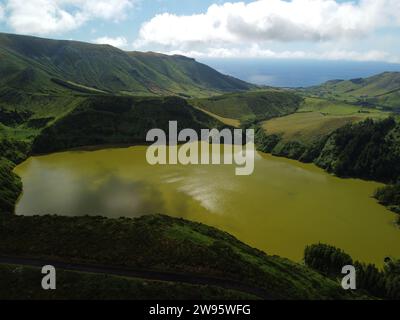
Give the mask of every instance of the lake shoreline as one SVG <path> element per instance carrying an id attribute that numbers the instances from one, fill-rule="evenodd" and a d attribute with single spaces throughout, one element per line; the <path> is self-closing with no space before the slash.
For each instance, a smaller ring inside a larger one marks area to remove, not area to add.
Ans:
<path id="1" fill-rule="evenodd" d="M 23 179 L 23 193 L 18 203 L 16 215 L 55 214 L 63 216 L 98 215 L 108 217 L 145 215 L 159 212 L 172 216 L 181 217 L 211 225 L 233 234 L 253 246 L 299 261 L 301 253 L 293 237 L 303 239 L 305 245 L 320 241 L 348 249 L 341 239 L 350 237 L 353 231 L 366 224 L 366 229 L 361 231 L 360 241 L 365 238 L 365 246 L 370 246 L 366 231 L 389 234 L 392 243 L 397 242 L 399 235 L 398 230 L 393 230 L 393 218 L 386 213 L 392 213 L 370 196 L 381 184 L 356 179 L 342 179 L 328 173 L 314 164 L 305 164 L 299 161 L 259 152 L 256 161 L 256 171 L 252 176 L 243 178 L 236 177 L 230 166 L 150 166 L 145 158 L 146 149 L 144 145 L 137 146 L 120 144 L 114 150 L 105 145 L 88 147 L 74 151 L 56 153 L 29 159 L 14 171 Z M 372 258 L 372 262 L 378 263 L 391 252 L 383 248 L 381 256 Z M 338 227 L 318 230 L 313 227 L 317 224 Z M 349 252 L 358 258 L 357 248 L 350 244 Z M 368 261 L 369 253 L 363 253 L 366 257 L 359 260 Z M 209 175 L 211 183 L 203 184 Z M 243 212 L 250 212 L 243 221 Z M 347 235 L 338 239 L 339 232 Z M 288 221 L 297 221 L 297 227 Z M 393 247 L 387 243 L 386 248 Z"/>
<path id="2" fill-rule="evenodd" d="M 30 157 L 37 157 L 51 155 L 60 153 L 69 152 L 83 151 L 83 152 L 87 151 L 87 152 L 104 150 L 111 149 L 125 149 L 133 147 L 142 146 L 149 146 L 153 143 L 148 143 L 141 141 L 143 142 L 137 141 L 139 142 L 129 143 L 105 144 L 83 146 L 71 148 L 61 149 L 57 151 L 46 153 L 31 153 L 25 161 Z"/>

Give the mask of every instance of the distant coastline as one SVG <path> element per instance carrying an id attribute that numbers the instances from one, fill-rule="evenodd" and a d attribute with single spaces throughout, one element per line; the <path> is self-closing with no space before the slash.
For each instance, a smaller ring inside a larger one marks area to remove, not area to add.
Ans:
<path id="1" fill-rule="evenodd" d="M 395 64 L 380 62 L 331 61 L 309 60 L 273 59 L 198 59 L 198 61 L 203 62 L 222 73 L 231 75 L 243 80 L 260 85 L 266 85 L 279 87 L 294 88 L 304 87 L 317 85 L 333 79 L 348 80 L 356 78 L 372 76 L 387 71 L 400 71 L 400 64 Z"/>

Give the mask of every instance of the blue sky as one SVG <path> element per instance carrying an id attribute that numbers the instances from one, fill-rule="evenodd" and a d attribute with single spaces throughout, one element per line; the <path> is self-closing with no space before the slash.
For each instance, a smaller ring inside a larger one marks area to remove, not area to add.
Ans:
<path id="1" fill-rule="evenodd" d="M 124 37 L 129 41 L 133 43 L 137 36 L 141 25 L 155 16 L 166 12 L 174 13 L 180 15 L 187 15 L 205 12 L 211 4 L 220 4 L 228 1 L 210 0 L 132 0 L 132 6 L 127 7 L 123 12 L 126 16 L 123 20 L 116 21 L 105 19 L 94 19 L 89 21 L 77 29 L 72 31 L 62 32 L 64 31 L 44 33 L 30 33 L 28 29 L 24 32 L 17 32 L 22 30 L 16 30 L 8 24 L 6 19 L 0 19 L 0 29 L 2 32 L 15 33 L 20 33 L 60 39 L 70 39 L 86 41 L 92 41 L 94 36 L 105 37 Z M 5 9 L 10 1 L 4 0 L 0 0 L 0 5 Z M 41 10 L 37 10 L 37 15 L 41 16 Z M 243 2 L 252 2 L 244 0 Z"/>
<path id="2" fill-rule="evenodd" d="M 59 39 L 71 39 L 99 43 L 107 43 L 127 50 L 156 51 L 189 55 L 196 58 L 301 59 L 367 61 L 380 61 L 400 63 L 400 0 L 360 0 L 356 1 L 336 0 L 268 0 L 227 1 L 213 0 L 18 0 L 0 0 L 0 30 L 4 32 L 27 34 Z"/>

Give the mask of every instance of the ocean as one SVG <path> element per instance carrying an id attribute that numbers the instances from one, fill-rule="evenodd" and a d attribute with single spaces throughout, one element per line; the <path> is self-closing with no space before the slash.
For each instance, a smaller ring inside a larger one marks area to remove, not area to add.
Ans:
<path id="1" fill-rule="evenodd" d="M 303 60 L 263 59 L 198 59 L 199 61 L 208 65 L 225 74 L 227 74 L 255 84 L 282 87 L 306 87 L 320 84 L 329 80 L 340 79 L 346 80 L 351 79 L 369 77 L 387 71 L 400 71 L 400 64 L 393 64 L 381 62 L 361 62 L 339 61 Z"/>

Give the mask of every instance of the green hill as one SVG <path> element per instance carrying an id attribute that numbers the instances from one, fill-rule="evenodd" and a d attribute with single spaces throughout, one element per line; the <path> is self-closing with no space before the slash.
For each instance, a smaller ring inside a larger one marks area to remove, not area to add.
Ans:
<path id="1" fill-rule="evenodd" d="M 329 81 L 321 85 L 305 89 L 306 93 L 325 98 L 360 104 L 361 105 L 373 107 L 378 107 L 388 109 L 400 110 L 400 72 L 386 72 L 372 77 L 347 80 L 337 80 Z"/>
<path id="2" fill-rule="evenodd" d="M 150 52 L 145 53 L 141 52 L 127 52 L 131 57 L 150 67 L 157 72 L 167 77 L 171 81 L 178 83 L 182 91 L 177 93 L 185 97 L 189 97 L 187 92 L 192 87 L 204 88 L 208 91 L 228 92 L 245 91 L 256 87 L 233 77 L 224 75 L 211 68 L 204 64 L 198 63 L 193 59 L 178 55 L 171 56 Z"/>
<path id="3" fill-rule="evenodd" d="M 46 128 L 51 126 L 72 113 L 79 106 L 96 96 L 144 96 L 157 98 L 158 96 L 205 97 L 222 93 L 253 89 L 254 86 L 232 77 L 223 75 L 211 68 L 192 59 L 181 56 L 170 56 L 153 53 L 126 52 L 107 45 L 97 45 L 73 41 L 60 41 L 24 36 L 0 33 L 0 138 L 8 140 L 32 141 Z M 193 125 L 191 115 L 187 119 L 183 117 L 176 118 L 172 112 L 168 118 L 166 109 L 157 109 L 157 113 L 147 114 L 145 118 L 160 118 L 172 120 L 179 120 L 189 126 Z M 150 127 L 149 123 L 143 124 L 135 118 L 136 130 Z M 112 143 L 119 139 L 110 136 L 106 141 Z M 83 129 L 91 125 L 80 122 Z M 91 137 L 84 141 L 98 141 Z M 144 102 L 139 104 L 144 111 Z M 192 110 L 200 118 L 199 112 Z M 123 138 L 119 143 L 127 142 Z M 77 113 L 83 113 L 80 108 Z M 155 101 L 150 99 L 149 104 Z M 178 105 L 182 105 L 180 99 Z"/>
<path id="4" fill-rule="evenodd" d="M 176 97 L 142 97 L 110 96 L 93 96 L 86 99 L 71 112 L 41 132 L 34 142 L 33 147 L 33 153 L 47 153 L 76 147 L 98 145 L 132 144 L 145 142 L 147 132 L 156 127 L 168 132 L 169 121 L 178 121 L 178 130 L 191 128 L 199 132 L 204 128 L 220 128 L 225 127 L 222 123 L 210 116 L 190 106 L 184 99 Z"/>
<path id="5" fill-rule="evenodd" d="M 195 99 L 191 100 L 191 103 L 198 108 L 224 118 L 240 120 L 246 120 L 250 119 L 259 120 L 263 120 L 281 116 L 293 113 L 298 109 L 302 101 L 301 97 L 293 93 L 287 91 L 270 90 L 266 91 L 260 91 L 241 93 L 233 93 L 202 99 Z"/>
<path id="6" fill-rule="evenodd" d="M 205 277 L 211 286 L 215 279 L 236 283 L 244 287 L 258 289 L 264 299 L 348 299 L 359 297 L 343 290 L 338 282 L 331 280 L 304 266 L 276 256 L 271 256 L 248 246 L 226 233 L 205 225 L 160 215 L 143 217 L 133 220 L 125 218 L 117 219 L 110 219 L 99 217 L 77 217 L 73 218 L 52 216 L 34 217 L 23 217 L 7 216 L 0 219 L 0 255 L 51 261 L 85 265 L 97 265 L 105 267 L 168 273 L 173 277 L 184 275 L 192 278 Z M 86 291 L 97 296 L 102 288 L 103 298 L 112 298 L 125 297 L 129 288 L 134 297 L 143 292 L 152 298 L 165 297 L 161 292 L 156 293 L 139 286 L 134 287 L 117 279 L 105 276 L 92 279 L 82 279 Z M 60 282 L 60 290 L 45 294 L 31 281 L 17 281 L 12 283 L 13 293 L 30 294 L 30 298 L 76 298 L 83 294 L 81 290 L 72 290 L 64 283 Z M 178 286 L 177 280 L 175 287 L 170 284 L 169 299 L 180 298 L 186 292 L 187 296 L 182 298 L 195 297 L 199 290 L 182 284 Z M 212 289 L 203 286 L 203 292 L 210 298 L 233 297 L 218 291 L 211 295 Z M 31 280 L 32 272 L 19 268 L 19 278 Z M 12 275 L 12 270 L 1 270 L 0 281 L 8 275 Z M 9 288 L 5 291 L 0 289 L 0 297 L 9 297 Z M 115 281 L 119 281 L 124 287 L 116 289 Z M 73 286 L 74 278 L 70 276 L 69 281 Z M 109 284 L 108 288 L 104 287 L 105 282 Z M 68 280 L 64 273 L 62 279 Z M 88 286 L 87 281 L 93 285 Z"/>
<path id="7" fill-rule="evenodd" d="M 133 95 L 181 95 L 185 97 L 202 97 L 227 92 L 241 91 L 250 89 L 255 87 L 240 80 L 224 75 L 205 65 L 198 63 L 193 59 L 180 56 L 168 56 L 151 53 L 125 52 L 108 45 L 98 45 L 74 41 L 60 41 L 24 36 L 0 33 L 0 88 L 5 87 L 32 93 L 59 93 L 67 91 L 82 91 L 123 93 Z"/>

